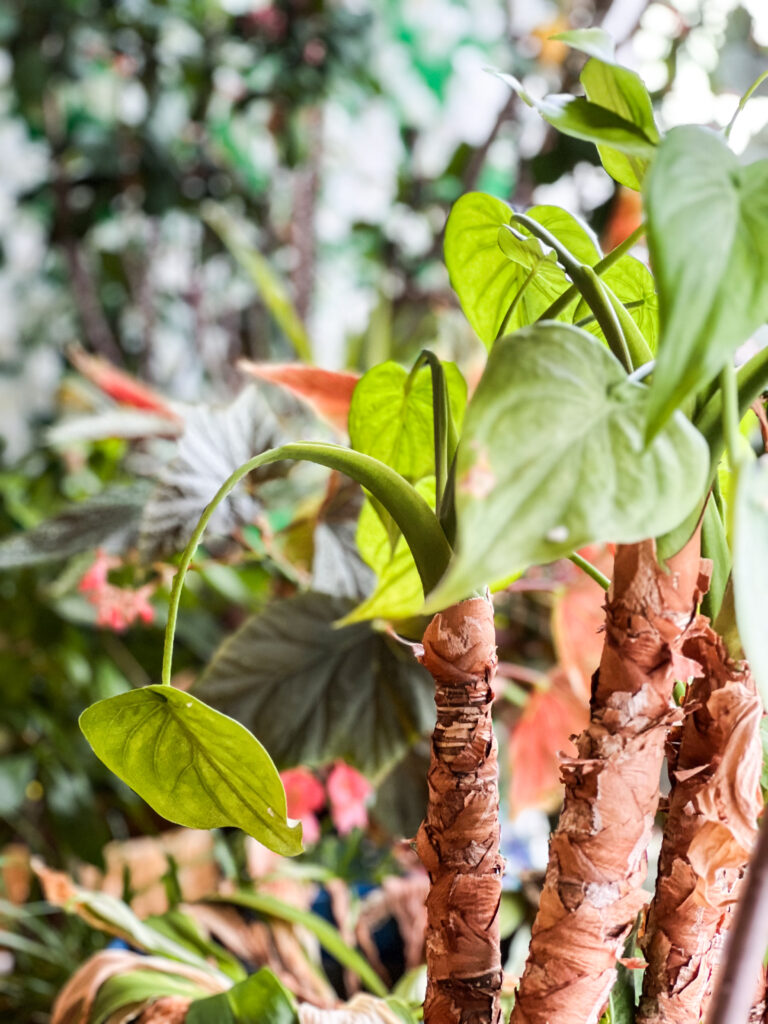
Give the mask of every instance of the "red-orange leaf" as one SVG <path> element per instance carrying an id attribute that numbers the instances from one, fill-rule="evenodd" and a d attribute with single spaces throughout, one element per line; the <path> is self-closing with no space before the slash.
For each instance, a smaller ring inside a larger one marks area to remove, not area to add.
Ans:
<path id="1" fill-rule="evenodd" d="M 574 693 L 585 698 L 589 697 L 592 675 L 598 666 L 603 645 L 603 635 L 605 591 L 593 580 L 585 574 L 579 574 L 576 580 L 568 585 L 555 599 L 552 611 L 552 630 L 558 661 Z M 610 577 L 612 570 L 613 559 L 606 551 L 594 546 L 582 553 L 602 572 Z"/>
<path id="2" fill-rule="evenodd" d="M 78 348 L 71 348 L 68 353 L 69 359 L 78 371 L 107 395 L 120 404 L 151 411 L 178 422 L 179 418 L 166 399 L 131 375 L 115 366 L 103 358 L 90 355 Z"/>
<path id="3" fill-rule="evenodd" d="M 559 752 L 564 751 L 573 757 L 575 750 L 570 738 L 585 727 L 589 719 L 588 703 L 574 694 L 567 678 L 562 671 L 556 670 L 552 675 L 550 689 L 533 693 L 520 720 L 511 733 L 509 745 L 510 785 L 509 791 L 510 807 L 512 817 L 528 807 L 554 808 L 559 801 L 561 792 Z"/>
<path id="4" fill-rule="evenodd" d="M 354 372 L 332 371 L 298 363 L 279 364 L 273 363 L 257 363 L 241 359 L 237 366 L 251 375 L 282 387 L 309 405 L 317 415 L 324 419 L 341 432 L 346 433 L 347 421 L 352 394 L 359 378 Z"/>

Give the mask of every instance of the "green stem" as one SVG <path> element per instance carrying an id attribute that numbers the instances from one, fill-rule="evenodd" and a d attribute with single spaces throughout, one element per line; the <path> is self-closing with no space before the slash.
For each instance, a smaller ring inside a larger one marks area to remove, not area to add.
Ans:
<path id="1" fill-rule="evenodd" d="M 723 426 L 726 448 L 732 470 L 736 470 L 742 460 L 740 430 L 739 398 L 736 373 L 733 363 L 729 360 L 721 372 L 720 380 L 723 399 L 722 405 L 723 411 Z"/>
<path id="2" fill-rule="evenodd" d="M 735 372 L 738 395 L 738 413 L 739 419 L 745 415 L 750 406 L 761 393 L 768 388 L 768 348 L 763 348 Z M 707 441 L 710 450 L 711 468 L 710 483 L 714 476 L 725 445 L 725 440 L 722 390 L 718 389 L 695 418 L 694 424 Z"/>
<path id="3" fill-rule="evenodd" d="M 643 223 L 621 243 L 613 249 L 594 265 L 593 270 L 599 276 L 610 268 L 644 236 L 646 230 L 645 225 Z M 579 296 L 579 291 L 576 286 L 572 285 L 548 307 L 538 319 L 543 320 L 555 319 Z"/>
<path id="4" fill-rule="evenodd" d="M 206 507 L 181 557 L 178 570 L 172 585 L 164 643 L 161 681 L 165 685 L 171 685 L 171 666 L 175 633 L 181 594 L 188 569 L 208 523 L 217 507 L 246 475 L 262 466 L 281 461 L 309 461 L 346 474 L 366 488 L 387 510 L 396 522 L 411 550 L 426 594 L 434 588 L 444 573 L 452 553 L 436 515 L 419 493 L 396 472 L 374 458 L 337 445 L 314 442 L 298 442 L 273 449 L 252 458 L 229 476 Z"/>
<path id="5" fill-rule="evenodd" d="M 632 360 L 614 308 L 603 288 L 598 276 L 592 268 L 583 264 L 553 235 L 534 219 L 522 214 L 514 213 L 511 220 L 520 224 L 541 241 L 554 250 L 561 264 L 571 278 L 576 288 L 593 311 L 611 350 L 628 372 L 632 371 Z"/>
<path id="6" fill-rule="evenodd" d="M 607 577 L 595 566 L 576 552 L 568 556 L 570 561 L 579 567 L 605 590 L 609 590 L 612 581 Z"/>
<path id="7" fill-rule="evenodd" d="M 736 110 L 724 131 L 724 136 L 727 141 L 730 137 L 731 132 L 737 118 L 754 92 L 768 77 L 768 70 L 759 75 L 758 77 L 747 90 L 741 98 Z"/>
<path id="8" fill-rule="evenodd" d="M 457 444 L 456 432 L 451 417 L 444 370 L 438 357 L 430 350 L 423 350 L 416 361 L 410 373 L 408 383 L 409 387 L 416 374 L 424 365 L 428 365 L 431 373 L 436 490 L 436 515 L 440 516 L 447 479 L 450 460 Z"/>

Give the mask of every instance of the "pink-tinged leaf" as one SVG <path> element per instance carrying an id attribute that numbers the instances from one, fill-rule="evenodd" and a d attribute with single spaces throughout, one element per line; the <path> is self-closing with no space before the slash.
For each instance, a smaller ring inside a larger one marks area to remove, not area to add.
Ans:
<path id="1" fill-rule="evenodd" d="M 107 395 L 120 404 L 156 413 L 175 422 L 180 418 L 165 398 L 126 372 L 116 367 L 101 357 L 89 355 L 79 348 L 69 350 L 69 359 L 78 371 Z"/>
<path id="2" fill-rule="evenodd" d="M 583 573 L 579 573 L 578 577 L 555 598 L 552 611 L 552 632 L 559 665 L 566 677 L 574 694 L 588 698 L 590 692 L 592 675 L 599 665 L 603 644 L 604 605 L 606 594 L 600 585 Z M 613 558 L 604 548 L 592 547 L 582 552 L 587 559 L 609 578 L 612 572 Z"/>
<path id="3" fill-rule="evenodd" d="M 560 751 L 576 755 L 570 738 L 582 731 L 589 721 L 588 703 L 574 694 L 564 673 L 556 670 L 549 689 L 533 693 L 520 720 L 512 731 L 509 743 L 510 787 L 509 792 L 510 810 L 513 817 L 528 807 L 541 807 L 548 810 L 556 808 L 561 791 L 560 770 Z"/>
<path id="4" fill-rule="evenodd" d="M 342 433 L 346 433 L 348 416 L 352 395 L 359 378 L 354 372 L 332 371 L 302 364 L 257 363 L 241 359 L 238 364 L 242 370 L 259 379 L 280 386 L 310 406 L 314 412 Z"/>

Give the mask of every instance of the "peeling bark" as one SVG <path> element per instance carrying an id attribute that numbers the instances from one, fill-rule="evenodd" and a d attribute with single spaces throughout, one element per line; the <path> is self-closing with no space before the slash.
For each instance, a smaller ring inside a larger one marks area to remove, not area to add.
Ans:
<path id="1" fill-rule="evenodd" d="M 565 796 L 559 823 L 551 841 L 548 867 L 528 957 L 511 1018 L 512 1024 L 596 1024 L 616 979 L 616 962 L 645 898 L 640 888 L 646 873 L 646 850 L 659 798 L 659 780 L 667 731 L 683 715 L 672 706 L 672 691 L 676 679 L 686 679 L 692 671 L 682 649 L 695 619 L 695 609 L 709 580 L 699 556 L 699 538 L 697 534 L 668 565 L 668 573 L 656 564 L 654 541 L 618 546 L 613 581 L 606 604 L 606 633 L 600 666 L 593 680 L 590 724 L 577 740 L 578 757 L 562 761 Z"/>
<path id="2" fill-rule="evenodd" d="M 501 1020 L 499 997 L 502 977 L 498 915 L 503 865 L 499 852 L 497 748 L 491 725 L 492 681 L 497 664 L 492 604 L 482 599 L 470 599 L 435 616 L 424 633 L 422 662 L 434 678 L 437 722 L 432 738 L 427 815 L 417 834 L 417 851 L 430 877 L 426 944 L 428 979 L 424 1013 L 424 1024 L 497 1024 Z"/>
<path id="3" fill-rule="evenodd" d="M 759 728 L 763 710 L 747 665 L 730 660 L 722 640 L 702 618 L 698 633 L 687 642 L 683 651 L 701 666 L 688 689 L 684 707 L 686 718 L 669 747 L 671 791 L 655 893 L 642 944 L 648 963 L 637 1020 L 643 1024 L 684 1024 L 704 1018 L 711 994 L 713 975 L 720 959 L 724 937 L 757 834 L 757 818 L 763 806 L 760 785 L 762 750 Z"/>

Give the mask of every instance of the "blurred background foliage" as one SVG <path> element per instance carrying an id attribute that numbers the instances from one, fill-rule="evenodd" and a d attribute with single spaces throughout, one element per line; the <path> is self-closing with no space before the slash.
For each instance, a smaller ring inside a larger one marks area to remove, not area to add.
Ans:
<path id="1" fill-rule="evenodd" d="M 485 352 L 458 310 L 441 260 L 442 230 L 452 201 L 467 190 L 482 189 L 521 206 L 554 201 L 584 216 L 609 248 L 636 227 L 639 204 L 604 174 L 593 146 L 551 132 L 488 68 L 514 72 L 534 94 L 573 89 L 583 58 L 547 37 L 568 27 L 601 24 L 618 39 L 620 60 L 639 71 L 652 92 L 662 127 L 685 121 L 726 125 L 740 95 L 764 67 L 768 50 L 768 7 L 759 0 L 218 0 L 0 0 L 0 538 L 0 849 L 19 843 L 57 867 L 79 862 L 105 867 L 104 845 L 161 830 L 164 824 L 94 758 L 77 728 L 78 713 L 93 701 L 157 679 L 172 556 L 181 546 L 156 541 L 170 521 L 176 542 L 209 495 L 178 512 L 195 478 L 223 479 L 242 453 L 282 436 L 332 436 L 301 404 L 266 386 L 248 385 L 237 360 L 302 361 L 359 372 L 387 358 L 408 364 L 425 344 L 458 363 L 472 382 Z M 315 473 L 266 479 L 232 511 L 190 581 L 180 624 L 176 682 L 189 686 L 222 642 L 248 615 L 311 584 L 322 552 L 326 567 L 350 556 L 359 499 Z M 567 738 L 585 703 L 552 700 L 566 674 L 589 675 L 569 646 L 567 620 L 583 627 L 578 595 L 568 610 L 559 599 L 575 579 L 563 569 L 505 593 L 497 602 L 504 685 L 497 716 L 507 764 L 534 759 L 541 773 L 530 788 L 506 771 L 508 873 L 541 868 L 546 852 L 547 818 L 557 803 L 556 770 L 542 751 Z M 383 872 L 388 841 L 419 818 L 425 753 L 416 745 L 401 764 L 402 777 L 378 776 L 369 847 L 335 837 L 326 814 L 317 860 L 348 879 Z M 754 159 L 768 151 L 768 97 L 756 95 L 737 122 L 731 144 Z M 50 972 L 37 972 L 39 1018 L 77 950 L 90 951 L 77 926 Z M 127 396 L 138 421 L 125 416 L 127 378 L 104 382 L 107 363 L 149 386 L 149 397 Z M 19 539 L 64 511 L 58 531 Z M 335 578 L 329 592 L 349 599 L 355 586 Z M 66 509 L 75 502 L 81 511 L 68 526 Z"/>

